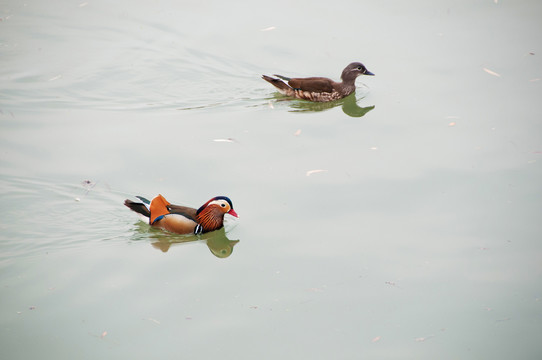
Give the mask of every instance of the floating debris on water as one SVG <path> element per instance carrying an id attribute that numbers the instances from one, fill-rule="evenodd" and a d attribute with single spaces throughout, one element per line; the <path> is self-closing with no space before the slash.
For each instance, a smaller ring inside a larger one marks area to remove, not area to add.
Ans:
<path id="1" fill-rule="evenodd" d="M 306 172 L 306 176 L 310 176 L 314 174 L 323 172 L 327 172 L 329 170 L 321 169 L 316 169 L 314 170 L 310 170 Z"/>
<path id="2" fill-rule="evenodd" d="M 377 336 L 370 341 L 373 343 L 375 343 L 381 340 L 381 336 Z"/>
<path id="3" fill-rule="evenodd" d="M 423 342 L 428 340 L 436 336 L 434 335 L 430 335 L 425 337 L 421 337 L 415 338 L 416 343 L 417 342 Z"/>
<path id="4" fill-rule="evenodd" d="M 497 77 L 501 77 L 501 75 L 489 69 L 485 68 L 482 69 L 489 74 L 490 74 Z"/>

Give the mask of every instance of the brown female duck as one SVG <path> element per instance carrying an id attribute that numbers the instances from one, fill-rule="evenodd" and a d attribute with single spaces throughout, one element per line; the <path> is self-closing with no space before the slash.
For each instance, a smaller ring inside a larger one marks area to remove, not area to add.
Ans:
<path id="1" fill-rule="evenodd" d="M 322 77 L 296 78 L 290 78 L 275 74 L 276 78 L 264 75 L 261 77 L 276 87 L 278 91 L 285 95 L 301 99 L 317 102 L 326 102 L 341 99 L 351 94 L 356 90 L 355 81 L 358 76 L 363 75 L 375 75 L 359 62 L 353 62 L 344 69 L 341 75 L 342 82 L 336 82 L 328 78 Z"/>

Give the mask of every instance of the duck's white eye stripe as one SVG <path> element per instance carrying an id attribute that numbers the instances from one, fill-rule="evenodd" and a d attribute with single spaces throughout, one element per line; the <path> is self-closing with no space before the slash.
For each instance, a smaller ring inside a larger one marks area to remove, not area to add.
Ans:
<path id="1" fill-rule="evenodd" d="M 226 207 L 226 202 L 223 200 L 215 200 L 211 202 L 208 205 L 208 206 L 213 205 L 218 205 L 222 207 Z"/>

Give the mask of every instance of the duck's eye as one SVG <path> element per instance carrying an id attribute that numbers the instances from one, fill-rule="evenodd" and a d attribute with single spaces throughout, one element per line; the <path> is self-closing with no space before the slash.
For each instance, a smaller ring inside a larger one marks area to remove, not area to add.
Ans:
<path id="1" fill-rule="evenodd" d="M 359 65 L 357 69 L 361 71 L 364 69 L 360 66 Z"/>
<path id="2" fill-rule="evenodd" d="M 221 205 L 221 207 L 225 207 L 226 206 L 223 202 Z"/>

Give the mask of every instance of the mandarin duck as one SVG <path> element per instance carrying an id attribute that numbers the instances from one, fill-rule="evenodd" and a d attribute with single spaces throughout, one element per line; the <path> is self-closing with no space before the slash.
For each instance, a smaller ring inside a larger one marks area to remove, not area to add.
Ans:
<path id="1" fill-rule="evenodd" d="M 234 211 L 232 202 L 227 196 L 217 196 L 211 199 L 197 209 L 184 206 L 170 204 L 161 194 L 150 201 L 143 197 L 136 196 L 142 202 L 136 202 L 126 199 L 124 205 L 128 207 L 132 210 L 144 216 L 149 218 L 149 225 L 175 233 L 182 234 L 202 234 L 223 228 L 224 223 L 224 215 L 227 214 L 238 218 L 238 214 Z"/>
<path id="2" fill-rule="evenodd" d="M 342 82 L 336 82 L 328 78 L 322 77 L 294 78 L 290 78 L 280 75 L 274 74 L 278 78 L 262 75 L 262 78 L 277 88 L 280 93 L 292 97 L 317 102 L 326 102 L 341 99 L 351 94 L 356 90 L 355 81 L 358 76 L 363 75 L 375 75 L 359 62 L 353 62 L 344 69 L 341 75 Z"/>

